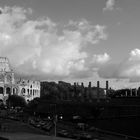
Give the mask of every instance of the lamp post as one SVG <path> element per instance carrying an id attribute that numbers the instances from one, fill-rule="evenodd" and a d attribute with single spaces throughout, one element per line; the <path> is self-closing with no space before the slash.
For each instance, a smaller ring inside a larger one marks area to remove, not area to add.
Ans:
<path id="1" fill-rule="evenodd" d="M 57 135 L 57 115 L 55 113 L 54 122 L 55 127 L 54 130 L 55 128 L 54 132 L 55 138 Z"/>
<path id="2" fill-rule="evenodd" d="M 56 104 L 51 104 L 51 108 L 53 117 L 54 129 L 54 135 L 56 138 L 57 132 L 57 119 L 56 108 Z"/>

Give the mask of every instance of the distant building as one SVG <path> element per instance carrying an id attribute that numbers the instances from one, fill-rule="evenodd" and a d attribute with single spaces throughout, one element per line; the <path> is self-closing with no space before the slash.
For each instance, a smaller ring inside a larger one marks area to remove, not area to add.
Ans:
<path id="1" fill-rule="evenodd" d="M 40 97 L 40 82 L 38 81 L 24 80 L 20 80 L 17 82 L 15 82 L 15 78 L 13 70 L 11 68 L 8 58 L 4 57 L 0 57 L 0 100 L 6 101 L 7 100 L 9 95 L 17 95 L 22 96 L 27 100 L 31 100 L 36 97 Z"/>
<path id="2" fill-rule="evenodd" d="M 17 82 L 18 91 L 18 95 L 22 96 L 28 101 L 32 100 L 37 97 L 40 97 L 40 82 L 39 81 L 25 80 L 21 80 Z"/>

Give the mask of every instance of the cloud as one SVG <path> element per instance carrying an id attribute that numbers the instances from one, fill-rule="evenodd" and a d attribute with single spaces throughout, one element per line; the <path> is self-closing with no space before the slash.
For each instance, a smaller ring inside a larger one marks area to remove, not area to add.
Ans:
<path id="1" fill-rule="evenodd" d="M 97 44 L 102 40 L 106 40 L 107 36 L 105 32 L 105 26 L 97 25 L 93 25 L 86 20 L 76 21 L 70 21 L 74 23 L 66 25 L 61 25 L 61 32 L 60 29 L 59 24 L 54 22 L 48 17 L 44 18 L 40 18 L 40 17 L 36 20 L 31 20 L 30 15 L 31 17 L 33 13 L 32 9 L 26 9 L 19 7 L 5 7 L 1 9 L 2 13 L 0 15 L 0 56 L 8 57 L 13 67 L 19 75 L 30 76 L 37 76 L 42 78 L 63 77 L 67 77 L 75 74 L 79 72 L 84 72 L 88 70 L 88 66 L 86 66 L 86 60 L 89 56 L 85 49 L 89 44 Z"/>
<path id="2" fill-rule="evenodd" d="M 98 71 L 99 75 L 104 78 L 128 78 L 131 82 L 135 82 L 140 81 L 140 49 L 134 49 L 133 51 L 132 49 L 128 57 L 128 58 L 125 59 L 125 60 L 118 64 L 110 64 L 110 63 L 105 66 L 101 67 Z"/>
<path id="3" fill-rule="evenodd" d="M 131 51 L 129 55 L 129 58 L 120 65 L 122 65 L 121 68 L 120 72 L 120 76 L 125 77 L 127 77 L 134 81 L 135 79 L 137 79 L 135 80 L 140 79 L 140 49 L 135 49 Z"/>
<path id="4" fill-rule="evenodd" d="M 117 76 L 120 74 L 118 74 L 118 70 L 119 64 L 109 63 L 108 63 L 107 64 L 102 66 L 98 69 L 98 73 L 100 77 L 105 78 L 110 78 L 108 79 L 116 78 L 117 79 L 121 77 Z"/>
<path id="5" fill-rule="evenodd" d="M 84 39 L 86 42 L 90 42 L 92 44 L 96 44 L 101 40 L 106 40 L 108 36 L 106 32 L 105 33 L 106 27 L 107 26 L 103 26 L 96 24 L 98 25 L 92 25 L 91 23 L 84 19 L 82 19 L 82 20 L 78 22 L 76 21 L 71 21 L 73 20 L 69 21 L 69 22 L 67 26 L 67 27 L 71 27 L 73 29 L 78 29 L 82 34 L 83 32 L 84 38 Z"/>
<path id="6" fill-rule="evenodd" d="M 106 3 L 106 7 L 102 9 L 105 11 L 109 10 L 110 11 L 114 10 L 115 2 L 115 0 L 107 0 Z"/>
<path id="7" fill-rule="evenodd" d="M 129 62 L 130 61 L 134 61 L 138 60 L 139 62 L 140 58 L 140 49 L 136 49 L 138 48 L 135 49 L 130 52 Z"/>
<path id="8" fill-rule="evenodd" d="M 97 54 L 99 55 L 95 54 L 93 56 L 92 62 L 98 64 L 103 64 L 109 61 L 110 60 L 110 56 L 106 53 L 102 54 Z"/>

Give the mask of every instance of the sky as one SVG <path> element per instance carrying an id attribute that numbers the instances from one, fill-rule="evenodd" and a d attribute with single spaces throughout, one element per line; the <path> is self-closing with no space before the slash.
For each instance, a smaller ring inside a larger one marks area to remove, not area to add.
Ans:
<path id="1" fill-rule="evenodd" d="M 112 87 L 115 88 L 134 86 L 139 86 L 140 82 L 140 26 L 140 0 L 0 0 L 0 56 L 8 58 L 13 69 L 17 75 L 21 77 L 37 79 L 41 81 L 44 80 L 57 81 L 62 80 L 70 82 L 83 82 L 86 84 L 90 81 L 94 83 L 98 80 L 105 84 L 105 80 L 109 80 Z"/>

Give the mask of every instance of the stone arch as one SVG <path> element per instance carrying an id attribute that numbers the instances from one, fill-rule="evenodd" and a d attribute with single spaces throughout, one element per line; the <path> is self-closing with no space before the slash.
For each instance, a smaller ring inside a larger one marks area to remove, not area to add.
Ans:
<path id="1" fill-rule="evenodd" d="M 0 99 L 0 104 L 4 102 L 2 101 L 4 100 Z"/>
<path id="2" fill-rule="evenodd" d="M 13 94 L 15 94 L 15 89 L 13 87 Z"/>
<path id="3" fill-rule="evenodd" d="M 9 95 L 11 94 L 11 89 L 12 88 L 8 87 L 6 89 L 6 94 L 10 94 Z"/>
<path id="4" fill-rule="evenodd" d="M 30 90 L 30 94 L 32 97 L 32 90 Z"/>
<path id="5" fill-rule="evenodd" d="M 16 88 L 17 87 L 13 88 L 13 93 L 14 95 L 17 94 L 18 89 Z"/>
<path id="6" fill-rule="evenodd" d="M 4 94 L 4 88 L 2 87 L 0 87 L 0 94 Z"/>
<path id="7" fill-rule="evenodd" d="M 21 90 L 21 94 L 24 95 L 26 92 L 25 88 L 22 88 Z"/>
<path id="8" fill-rule="evenodd" d="M 27 89 L 28 94 L 29 96 L 29 89 Z"/>

